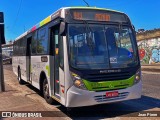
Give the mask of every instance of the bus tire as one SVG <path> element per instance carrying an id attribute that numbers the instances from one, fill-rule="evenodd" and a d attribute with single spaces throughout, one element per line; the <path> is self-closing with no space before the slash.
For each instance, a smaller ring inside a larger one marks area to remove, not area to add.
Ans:
<path id="1" fill-rule="evenodd" d="M 74 108 L 68 107 L 67 107 L 66 110 L 67 115 L 70 117 L 72 117 L 73 114 L 74 116 L 73 109 Z"/>
<path id="2" fill-rule="evenodd" d="M 21 71 L 19 67 L 18 69 L 18 80 L 19 84 L 23 84 L 23 80 L 21 78 Z"/>
<path id="3" fill-rule="evenodd" d="M 47 79 L 45 78 L 43 82 L 43 94 L 44 98 L 48 104 L 53 104 L 54 100 L 53 101 L 52 97 L 49 96 L 49 87 Z"/>

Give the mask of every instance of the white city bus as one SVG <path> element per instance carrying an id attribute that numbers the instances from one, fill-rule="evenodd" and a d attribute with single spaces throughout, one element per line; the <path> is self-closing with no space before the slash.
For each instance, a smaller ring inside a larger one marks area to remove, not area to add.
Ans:
<path id="1" fill-rule="evenodd" d="M 18 77 L 19 82 L 25 81 L 31 84 L 42 92 L 46 101 L 52 104 L 53 99 L 68 107 L 77 107 L 116 102 L 127 100 L 140 98 L 141 96 L 142 83 L 141 78 L 141 71 L 135 32 L 134 28 L 126 14 L 117 11 L 92 7 L 66 7 L 60 9 L 24 33 L 15 40 L 13 50 L 13 71 Z"/>

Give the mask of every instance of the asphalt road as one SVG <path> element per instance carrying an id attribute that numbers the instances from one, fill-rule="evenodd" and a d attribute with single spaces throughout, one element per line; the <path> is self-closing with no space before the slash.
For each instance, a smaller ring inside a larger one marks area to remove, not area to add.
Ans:
<path id="1" fill-rule="evenodd" d="M 36 89 L 30 85 L 27 84 L 22 86 L 18 85 L 18 81 L 15 85 L 15 79 L 11 81 L 6 81 L 10 83 L 10 85 L 14 84 L 16 87 L 14 88 L 17 89 L 23 87 L 23 90 L 26 90 L 26 92 L 31 93 L 33 93 L 31 97 L 28 98 L 33 99 L 33 102 L 39 101 L 39 102 L 44 105 L 41 107 L 44 107 L 45 105 L 45 109 L 43 110 L 54 111 L 59 111 L 59 113 L 61 113 L 66 117 L 61 117 L 64 119 L 85 119 L 83 118 L 92 119 L 104 119 L 108 118 L 113 119 L 121 119 L 123 116 L 123 119 L 128 119 L 128 117 L 135 117 L 132 119 L 137 119 L 136 117 L 141 118 L 137 116 L 141 114 L 145 114 L 149 113 L 151 115 L 156 115 L 156 113 L 159 117 L 155 117 L 154 119 L 158 119 L 160 117 L 160 74 L 157 73 L 153 74 L 148 73 L 144 73 L 142 74 L 143 80 L 143 91 L 141 99 L 125 101 L 124 102 L 108 104 L 99 105 L 87 107 L 75 108 L 70 111 L 72 112 L 67 112 L 67 110 L 60 104 L 56 102 L 52 105 L 47 105 L 42 97 L 41 97 Z M 5 72 L 6 71 L 10 71 L 10 76 L 15 76 L 12 72 L 12 70 L 11 65 L 4 65 Z M 154 118 L 152 117 L 145 117 L 149 119 Z M 32 110 L 32 106 L 30 109 Z M 46 106 L 47 106 L 49 107 L 46 108 Z"/>

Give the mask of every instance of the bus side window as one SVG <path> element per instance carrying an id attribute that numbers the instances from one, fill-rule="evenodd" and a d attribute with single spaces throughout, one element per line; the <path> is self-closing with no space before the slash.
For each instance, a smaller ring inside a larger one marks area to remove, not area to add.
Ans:
<path id="1" fill-rule="evenodd" d="M 60 36 L 59 47 L 59 51 L 60 49 L 59 53 L 60 63 L 59 63 L 61 68 L 63 69 L 64 65 L 64 54 L 63 50 L 64 52 L 63 47 L 63 38 L 64 37 Z"/>
<path id="2" fill-rule="evenodd" d="M 48 39 L 47 35 L 48 37 L 48 32 L 46 28 L 47 27 L 43 28 L 42 28 L 38 30 L 38 34 L 37 47 L 37 54 L 47 54 L 48 50 Z"/>
<path id="3" fill-rule="evenodd" d="M 19 46 L 19 41 L 17 41 L 16 44 L 16 55 L 19 56 L 19 50 L 20 50 L 18 46 Z"/>
<path id="4" fill-rule="evenodd" d="M 23 39 L 23 55 L 25 55 L 26 51 L 26 46 L 27 42 L 25 36 Z"/>
<path id="5" fill-rule="evenodd" d="M 15 47 L 16 43 L 15 45 L 16 42 L 14 42 L 13 45 L 13 55 L 15 55 Z"/>
<path id="6" fill-rule="evenodd" d="M 19 55 L 21 56 L 23 52 L 22 49 L 22 41 L 23 43 L 22 39 L 23 39 L 22 37 L 19 41 Z"/>
<path id="7" fill-rule="evenodd" d="M 14 55 L 18 54 L 17 53 L 17 42 L 15 42 L 14 45 Z"/>
<path id="8" fill-rule="evenodd" d="M 31 48 L 32 54 L 36 54 L 37 41 L 37 32 L 35 32 L 31 35 L 33 35 L 31 43 Z"/>

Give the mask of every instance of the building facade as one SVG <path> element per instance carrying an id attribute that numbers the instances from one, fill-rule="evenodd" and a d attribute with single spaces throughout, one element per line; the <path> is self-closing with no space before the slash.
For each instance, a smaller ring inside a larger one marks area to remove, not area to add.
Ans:
<path id="1" fill-rule="evenodd" d="M 141 60 L 141 64 L 160 64 L 160 29 L 156 29 L 152 30 L 142 31 L 137 32 L 136 37 L 137 35 L 137 42 L 139 50 L 140 60 Z"/>

